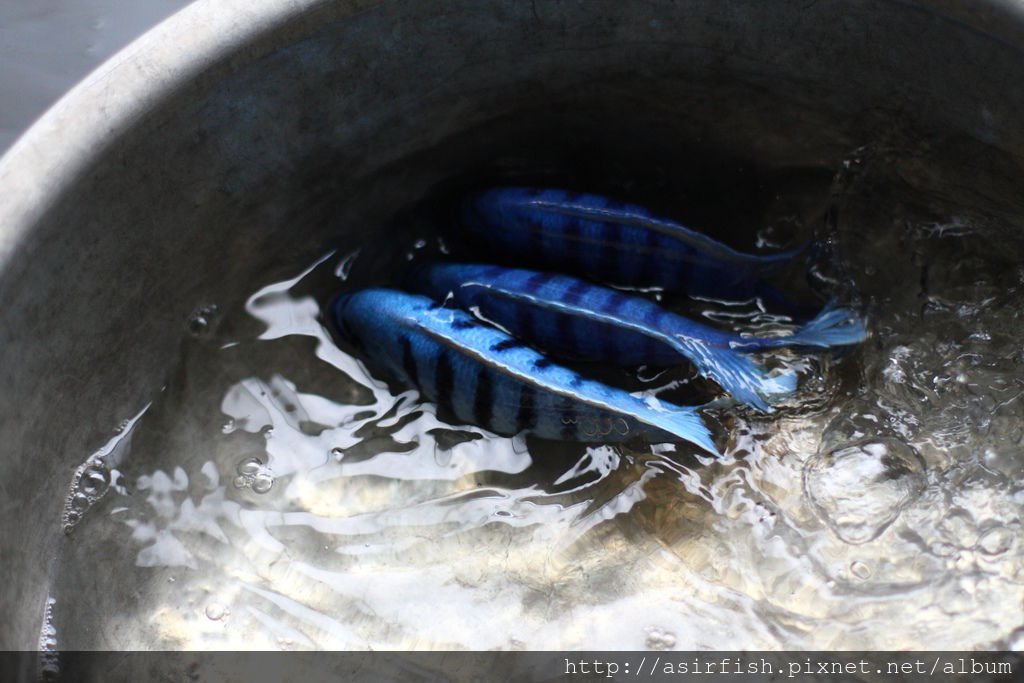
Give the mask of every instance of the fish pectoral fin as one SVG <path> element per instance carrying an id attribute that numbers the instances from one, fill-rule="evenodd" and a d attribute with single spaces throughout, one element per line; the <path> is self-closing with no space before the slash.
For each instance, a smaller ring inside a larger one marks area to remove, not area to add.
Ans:
<path id="1" fill-rule="evenodd" d="M 672 220 L 661 218 L 638 211 L 638 207 L 623 210 L 604 207 L 575 205 L 547 200 L 530 199 L 528 204 L 534 209 L 540 209 L 567 216 L 597 222 L 610 223 L 649 230 L 683 242 L 706 253 L 730 260 L 741 260 L 750 256 L 737 251 L 705 234 Z"/>
<path id="2" fill-rule="evenodd" d="M 633 417 L 647 424 L 674 435 L 703 449 L 716 457 L 722 457 L 713 440 L 711 432 L 705 423 L 700 413 L 702 407 L 683 407 L 675 405 L 662 403 L 656 400 L 647 399 L 644 403 L 644 408 L 634 413 Z"/>

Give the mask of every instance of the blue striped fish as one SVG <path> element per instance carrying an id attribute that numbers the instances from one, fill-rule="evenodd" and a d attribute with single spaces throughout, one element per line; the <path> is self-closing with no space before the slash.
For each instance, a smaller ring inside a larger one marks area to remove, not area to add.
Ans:
<path id="1" fill-rule="evenodd" d="M 500 435 L 513 435 L 523 432 L 550 439 L 610 443 L 642 438 L 652 442 L 687 441 L 717 455 L 717 450 L 696 408 L 680 407 L 637 396 L 584 377 L 553 362 L 520 341 L 458 309 L 440 307 L 429 298 L 386 289 L 369 289 L 339 296 L 331 305 L 331 316 L 339 332 L 395 382 L 417 388 L 425 398 L 449 410 L 459 421 L 480 426 Z"/>
<path id="2" fill-rule="evenodd" d="M 709 327 L 669 311 L 644 298 L 594 284 L 569 276 L 489 265 L 430 263 L 412 272 L 408 285 L 440 301 L 452 296 L 455 304 L 503 327 L 517 337 L 536 345 L 548 354 L 574 361 L 598 361 L 625 366 L 645 365 L 668 366 L 689 360 L 703 376 L 709 377 L 740 402 L 767 411 L 770 397 L 792 391 L 796 385 L 795 374 L 771 376 L 764 368 L 740 353 L 787 346 L 826 347 L 858 343 L 867 336 L 863 322 L 855 312 L 841 308 L 827 308 L 814 320 L 792 335 L 773 338 L 747 337 Z"/>
<path id="3" fill-rule="evenodd" d="M 763 293 L 763 278 L 789 264 L 800 249 L 767 255 L 745 254 L 670 220 L 656 216 L 645 208 L 596 195 L 549 189 L 504 186 L 470 196 L 461 206 L 461 221 L 465 229 L 483 239 L 497 252 L 556 269 L 623 286 L 653 287 L 699 295 L 744 298 Z"/>

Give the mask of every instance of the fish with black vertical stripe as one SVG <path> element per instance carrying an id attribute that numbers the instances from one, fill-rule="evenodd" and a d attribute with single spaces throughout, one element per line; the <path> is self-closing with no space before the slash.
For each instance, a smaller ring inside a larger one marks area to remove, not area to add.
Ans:
<path id="1" fill-rule="evenodd" d="M 570 361 L 607 363 L 620 366 L 692 364 L 700 374 L 718 383 L 733 399 L 767 412 L 772 399 L 792 392 L 796 386 L 795 373 L 772 375 L 744 353 L 782 347 L 809 347 L 826 348 L 862 342 L 867 333 L 862 318 L 851 309 L 828 305 L 816 318 L 790 335 L 777 337 L 743 337 L 733 332 L 713 328 L 672 312 L 647 299 L 566 275 L 489 265 L 434 262 L 413 270 L 408 280 L 409 286 L 440 301 L 450 300 L 462 309 L 474 311 L 548 354 Z"/>
<path id="2" fill-rule="evenodd" d="M 789 265 L 802 249 L 766 254 L 743 253 L 672 220 L 654 214 L 646 208 L 594 194 L 525 187 L 498 187 L 471 195 L 461 204 L 460 219 L 463 227 L 504 256 L 515 256 L 523 263 L 535 263 L 617 285 L 660 288 L 697 295 L 743 298 L 754 295 L 779 296 L 763 279 Z"/>
<path id="3" fill-rule="evenodd" d="M 439 307 L 431 298 L 377 287 L 338 296 L 331 305 L 331 317 L 339 333 L 363 351 L 370 365 L 384 372 L 390 380 L 418 389 L 425 398 L 443 407 L 464 423 L 474 424 L 500 435 L 527 433 L 543 438 L 596 443 L 613 443 L 639 439 L 654 442 L 687 441 L 713 454 L 719 454 L 697 407 L 682 407 L 635 395 L 586 378 L 554 362 L 521 341 L 459 309 Z"/>

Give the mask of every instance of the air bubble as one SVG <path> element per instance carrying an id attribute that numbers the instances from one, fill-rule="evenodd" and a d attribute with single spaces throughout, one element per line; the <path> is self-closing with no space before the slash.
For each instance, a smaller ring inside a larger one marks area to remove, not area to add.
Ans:
<path id="1" fill-rule="evenodd" d="M 223 619 L 231 613 L 228 608 L 218 603 L 210 603 L 205 610 L 206 617 L 214 621 L 218 621 Z"/>
<path id="2" fill-rule="evenodd" d="M 262 473 L 255 476 L 251 483 L 251 487 L 253 491 L 259 494 L 263 494 L 270 491 L 274 483 L 274 478 L 270 475 L 266 473 Z"/>
<path id="3" fill-rule="evenodd" d="M 107 472 L 102 469 L 93 467 L 85 471 L 82 476 L 79 483 L 83 493 L 93 497 L 101 495 L 106 489 L 109 483 Z"/>
<path id="4" fill-rule="evenodd" d="M 191 335 L 196 336 L 202 336 L 208 333 L 211 327 L 211 322 L 213 317 L 217 311 L 216 305 L 211 304 L 207 304 L 199 307 L 189 316 L 186 327 Z"/>
<path id="5" fill-rule="evenodd" d="M 267 493 L 272 487 L 274 483 L 274 477 L 259 459 L 255 458 L 249 458 L 238 463 L 237 470 L 239 475 L 234 481 L 234 486 L 239 489 L 248 487 L 258 494 Z"/>
<path id="6" fill-rule="evenodd" d="M 867 580 L 872 576 L 872 572 L 869 566 L 864 562 L 857 560 L 850 563 L 850 572 L 856 577 L 862 580 Z"/>
<path id="7" fill-rule="evenodd" d="M 85 493 L 76 493 L 71 500 L 71 505 L 72 509 L 80 513 L 85 511 L 89 507 L 90 499 Z"/>
<path id="8" fill-rule="evenodd" d="M 675 634 L 665 630 L 655 627 L 650 627 L 646 629 L 647 635 L 645 642 L 646 647 L 653 650 L 670 650 L 675 647 L 677 640 Z"/>
<path id="9" fill-rule="evenodd" d="M 340 462 L 344 458 L 345 454 L 344 448 L 336 447 L 331 450 L 331 455 L 336 461 Z"/>
<path id="10" fill-rule="evenodd" d="M 230 418 L 224 422 L 221 428 L 222 434 L 229 434 L 235 431 L 237 428 L 235 420 L 232 418 Z"/>
<path id="11" fill-rule="evenodd" d="M 188 319 L 188 330 L 194 335 L 202 334 L 208 328 L 209 322 L 202 314 L 195 314 Z"/>
<path id="12" fill-rule="evenodd" d="M 804 471 L 805 491 L 816 513 L 843 542 L 861 545 L 878 537 L 925 488 L 924 465 L 917 453 L 903 441 L 889 437 L 880 437 L 843 445 L 827 453 L 820 453 L 808 460 Z"/>
<path id="13" fill-rule="evenodd" d="M 240 475 L 249 476 L 254 476 L 260 472 L 262 468 L 262 462 L 256 458 L 250 458 L 242 461 L 237 467 L 237 471 Z"/>

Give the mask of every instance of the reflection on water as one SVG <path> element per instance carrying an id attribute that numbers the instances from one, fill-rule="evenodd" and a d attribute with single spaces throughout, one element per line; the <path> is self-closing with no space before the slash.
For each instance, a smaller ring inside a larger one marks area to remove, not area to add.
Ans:
<path id="1" fill-rule="evenodd" d="M 498 438 L 477 428 L 448 424 L 412 392 L 394 395 L 333 342 L 319 319 L 318 296 L 341 285 L 352 267 L 348 255 L 331 254 L 293 279 L 264 287 L 250 297 L 244 311 L 204 311 L 183 343 L 182 362 L 164 393 L 79 473 L 99 487 L 70 537 L 56 596 L 58 631 L 64 647 L 178 648 L 767 649 L 945 649 L 1019 646 L 1024 607 L 1022 346 L 1020 244 L 990 238 L 977 217 L 961 214 L 937 222 L 934 203 L 884 204 L 850 196 L 833 236 L 846 254 L 842 272 L 871 303 L 873 338 L 841 358 L 784 356 L 783 361 L 804 370 L 801 393 L 768 417 L 726 406 L 718 415 L 726 456 L 718 461 L 665 443 L 642 450 Z M 702 304 L 708 317 L 766 331 L 779 322 L 752 307 Z M 686 374 L 642 378 L 657 390 L 689 380 Z M 88 473 L 98 456 L 106 457 L 102 480 Z"/>

